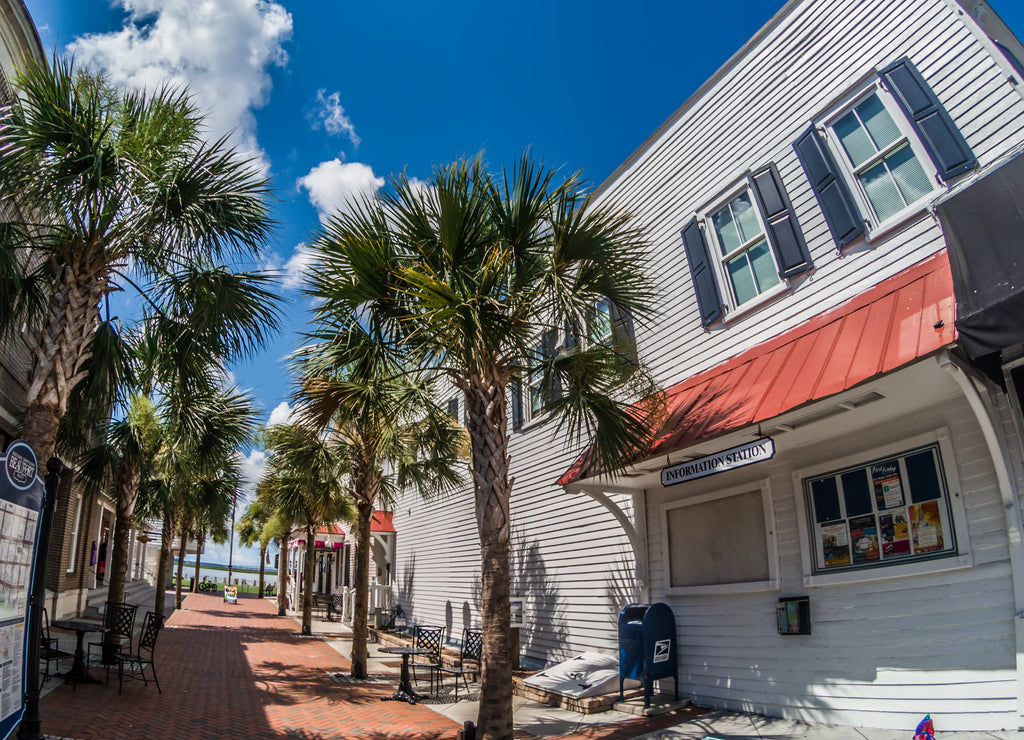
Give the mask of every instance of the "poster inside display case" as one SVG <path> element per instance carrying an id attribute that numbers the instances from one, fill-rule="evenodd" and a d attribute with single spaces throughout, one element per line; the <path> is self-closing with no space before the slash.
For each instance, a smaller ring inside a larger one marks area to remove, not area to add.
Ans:
<path id="1" fill-rule="evenodd" d="M 0 737 L 8 737 L 20 721 L 24 712 L 25 682 L 29 604 L 41 512 L 44 496 L 44 483 L 39 476 L 35 453 L 27 443 L 15 440 L 0 457 Z"/>
<path id="2" fill-rule="evenodd" d="M 804 480 L 814 549 L 814 569 L 816 573 L 879 567 L 894 563 L 954 554 L 956 550 L 948 493 L 938 444 L 933 444 Z"/>

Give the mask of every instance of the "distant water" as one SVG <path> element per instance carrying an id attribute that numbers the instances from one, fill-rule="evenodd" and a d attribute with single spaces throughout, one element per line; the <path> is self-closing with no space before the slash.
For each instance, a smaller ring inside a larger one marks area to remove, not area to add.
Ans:
<path id="1" fill-rule="evenodd" d="M 200 568 L 200 580 L 215 580 L 222 584 L 227 576 L 227 564 L 213 563 L 207 563 L 203 561 Z M 232 581 L 237 580 L 239 584 L 244 581 L 248 584 L 258 584 L 259 576 L 258 566 L 243 566 L 233 565 L 232 570 Z M 264 572 L 264 579 L 265 585 L 276 585 L 277 579 L 277 571 L 270 566 L 266 566 Z M 183 576 L 186 580 L 194 576 L 195 568 L 195 561 L 186 559 L 184 565 Z M 175 558 L 174 568 L 177 573 L 177 558 Z"/>

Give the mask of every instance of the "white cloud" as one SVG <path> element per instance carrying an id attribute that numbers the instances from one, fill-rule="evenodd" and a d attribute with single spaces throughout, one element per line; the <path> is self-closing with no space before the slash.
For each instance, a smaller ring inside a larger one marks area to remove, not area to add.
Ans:
<path id="1" fill-rule="evenodd" d="M 354 147 L 358 147 L 361 140 L 357 134 L 351 120 L 345 113 L 344 109 L 340 104 L 340 92 L 335 92 L 325 96 L 325 89 L 319 89 L 316 97 L 317 107 L 308 115 L 314 129 L 324 128 L 328 134 L 333 136 L 344 135 L 348 137 Z"/>
<path id="2" fill-rule="evenodd" d="M 308 191 L 310 201 L 317 210 L 321 221 L 325 221 L 328 216 L 336 211 L 347 211 L 353 202 L 357 202 L 359 198 L 373 196 L 385 183 L 384 178 L 376 176 L 370 166 L 358 162 L 346 163 L 337 158 L 318 164 L 306 175 L 297 180 L 298 186 Z"/>
<path id="3" fill-rule="evenodd" d="M 256 125 L 252 110 L 267 103 L 272 84 L 267 68 L 271 65 L 285 66 L 288 58 L 282 46 L 292 35 L 292 17 L 283 7 L 272 0 L 115 0 L 128 14 L 123 29 L 102 34 L 84 34 L 67 47 L 78 61 L 105 69 L 116 84 L 153 90 L 168 82 L 183 87 L 187 85 L 199 108 L 207 114 L 206 123 L 213 138 L 228 134 L 244 155 L 257 158 L 266 167 L 265 157 L 256 140 Z"/>
<path id="4" fill-rule="evenodd" d="M 285 264 L 282 285 L 284 289 L 293 289 L 301 286 L 307 273 L 316 259 L 316 255 L 306 243 L 299 243 L 291 256 Z"/>
<path id="5" fill-rule="evenodd" d="M 294 412 L 287 402 L 281 402 L 273 410 L 270 415 L 267 426 L 281 425 L 291 423 Z"/>
<path id="6" fill-rule="evenodd" d="M 242 462 L 242 469 L 246 484 L 246 489 L 251 491 L 262 476 L 265 468 L 266 456 L 264 451 L 257 449 L 252 449 Z"/>

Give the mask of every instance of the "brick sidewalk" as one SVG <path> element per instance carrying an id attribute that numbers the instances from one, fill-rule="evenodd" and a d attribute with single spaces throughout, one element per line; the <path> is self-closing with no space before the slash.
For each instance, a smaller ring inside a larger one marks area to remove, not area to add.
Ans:
<path id="1" fill-rule="evenodd" d="M 276 605 L 265 599 L 240 599 L 237 605 L 224 604 L 220 596 L 189 594 L 182 609 L 173 613 L 157 642 L 157 666 L 163 694 L 137 681 L 126 681 L 122 696 L 117 694 L 116 677 L 112 672 L 110 685 L 58 686 L 41 701 L 42 728 L 45 735 L 82 740 L 176 740 L 292 738 L 298 740 L 409 738 L 413 740 L 454 740 L 459 725 L 424 706 L 379 701 L 395 687 L 366 684 L 346 685 L 335 683 L 327 673 L 348 671 L 350 662 L 321 640 L 297 637 L 299 627 L 294 619 L 276 616 Z M 572 738 L 591 740 L 624 740 L 692 718 L 686 711 L 666 716 L 592 728 Z M 93 667 L 93 674 L 102 677 L 102 669 Z"/>

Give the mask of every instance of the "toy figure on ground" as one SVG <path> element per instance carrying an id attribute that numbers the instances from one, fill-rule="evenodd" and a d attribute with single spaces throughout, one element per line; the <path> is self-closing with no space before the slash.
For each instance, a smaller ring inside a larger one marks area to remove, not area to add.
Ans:
<path id="1" fill-rule="evenodd" d="M 915 731 L 914 740 L 935 740 L 933 724 L 929 714 L 919 723 Z"/>

